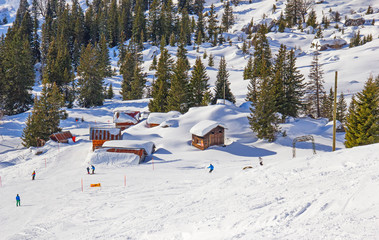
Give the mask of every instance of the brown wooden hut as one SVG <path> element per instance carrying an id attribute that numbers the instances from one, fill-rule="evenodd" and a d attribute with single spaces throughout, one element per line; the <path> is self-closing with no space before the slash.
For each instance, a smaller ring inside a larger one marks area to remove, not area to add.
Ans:
<path id="1" fill-rule="evenodd" d="M 138 122 L 139 124 L 140 115 L 141 115 L 139 111 L 116 111 L 114 114 L 113 121 L 115 124 L 116 128 L 120 128 L 121 130 L 122 131 L 129 127 L 137 124 Z"/>
<path id="2" fill-rule="evenodd" d="M 52 140 L 59 143 L 68 143 L 68 139 L 73 138 L 73 137 L 70 131 L 65 131 L 63 132 L 55 133 L 49 136 L 51 140 Z"/>
<path id="3" fill-rule="evenodd" d="M 92 140 L 93 146 L 93 150 L 102 146 L 104 142 L 111 140 L 121 140 L 122 138 L 121 133 L 121 129 L 117 128 L 96 127 L 90 127 L 90 140 Z"/>
<path id="4" fill-rule="evenodd" d="M 191 128 L 190 132 L 192 135 L 192 145 L 202 150 L 204 150 L 209 147 L 213 145 L 224 145 L 225 131 L 226 127 L 220 123 L 213 121 L 209 120 L 205 120 L 200 122 Z"/>

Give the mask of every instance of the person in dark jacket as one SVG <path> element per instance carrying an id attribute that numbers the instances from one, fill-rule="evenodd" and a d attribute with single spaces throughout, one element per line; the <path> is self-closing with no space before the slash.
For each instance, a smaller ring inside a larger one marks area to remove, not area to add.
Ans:
<path id="1" fill-rule="evenodd" d="M 16 207 L 20 206 L 20 198 L 19 194 L 17 194 L 16 199 Z"/>
<path id="2" fill-rule="evenodd" d="M 210 174 L 214 169 L 214 167 L 211 163 L 210 166 L 207 168 L 211 169 L 209 171 Z"/>
<path id="3" fill-rule="evenodd" d="M 33 171 L 32 176 L 32 180 L 36 179 L 35 178 L 35 174 L 36 175 L 35 171 Z"/>
<path id="4" fill-rule="evenodd" d="M 259 157 L 259 163 L 262 167 L 263 165 L 263 161 L 262 157 Z"/>
<path id="5" fill-rule="evenodd" d="M 90 168 L 88 166 L 87 169 L 88 174 L 90 174 Z"/>
<path id="6" fill-rule="evenodd" d="M 94 174 L 95 168 L 92 164 L 91 166 L 92 170 L 92 174 Z"/>

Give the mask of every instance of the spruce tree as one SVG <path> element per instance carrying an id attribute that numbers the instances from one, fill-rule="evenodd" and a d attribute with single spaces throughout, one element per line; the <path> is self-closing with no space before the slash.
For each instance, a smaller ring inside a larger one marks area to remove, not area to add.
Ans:
<path id="1" fill-rule="evenodd" d="M 234 23 L 234 20 L 233 11 L 229 1 L 227 1 L 224 5 L 224 14 L 223 12 L 221 23 L 223 32 L 228 32 L 228 31 Z"/>
<path id="2" fill-rule="evenodd" d="M 121 0 L 121 6 L 120 10 L 121 12 L 119 15 L 120 39 L 122 42 L 131 38 L 132 34 L 132 29 L 133 25 L 132 21 L 133 17 L 132 9 L 132 1 L 130 0 Z M 123 38 L 121 37 L 122 35 L 123 37 Z"/>
<path id="3" fill-rule="evenodd" d="M 182 53 L 179 46 L 177 56 L 177 60 L 175 64 L 173 69 L 173 73 L 171 83 L 171 87 L 169 91 L 168 97 L 168 101 L 167 111 L 178 111 L 182 113 L 186 112 L 188 109 L 189 87 L 188 76 L 189 64 L 186 55 L 180 55 L 184 53 Z"/>
<path id="4" fill-rule="evenodd" d="M 345 146 L 349 148 L 356 146 L 371 144 L 379 142 L 379 76 L 377 76 L 375 80 L 371 75 L 365 84 L 364 88 L 361 92 L 357 93 L 356 98 L 357 99 L 353 98 L 352 105 L 349 109 L 349 111 L 346 122 L 346 125 Z"/>
<path id="5" fill-rule="evenodd" d="M 209 67 L 213 67 L 214 65 L 214 58 L 212 52 L 209 56 L 208 61 L 208 65 Z"/>
<path id="6" fill-rule="evenodd" d="M 147 32 L 146 31 L 146 22 L 144 14 L 144 7 L 143 0 L 137 0 L 136 2 L 135 11 L 135 15 L 133 21 L 132 35 L 132 39 L 135 43 L 139 43 L 144 41 L 144 38 L 143 33 Z"/>
<path id="7" fill-rule="evenodd" d="M 148 21 L 147 25 L 148 31 L 148 38 L 152 41 L 154 45 L 158 45 L 160 40 L 160 33 L 161 35 L 160 29 L 161 25 L 160 27 L 160 1 L 156 0 L 153 0 L 149 10 Z"/>
<path id="8" fill-rule="evenodd" d="M 104 98 L 103 87 L 103 74 L 101 70 L 101 63 L 99 55 L 95 48 L 89 43 L 86 48 L 82 50 L 82 54 L 80 60 L 80 64 L 78 67 L 78 72 L 79 80 L 78 78 L 79 96 L 79 105 L 87 108 L 95 106 L 99 106 L 103 105 Z"/>
<path id="9" fill-rule="evenodd" d="M 277 110 L 275 103 L 274 93 L 272 83 L 270 79 L 270 74 L 265 72 L 270 70 L 264 63 L 261 67 L 262 76 L 261 81 L 259 88 L 259 93 L 256 100 L 255 104 L 250 109 L 251 113 L 248 117 L 249 123 L 252 130 L 256 133 L 258 138 L 262 139 L 266 139 L 270 142 L 275 141 L 277 133 L 279 132 L 278 124 L 279 120 L 276 114 Z"/>
<path id="10" fill-rule="evenodd" d="M 326 118 L 330 121 L 334 120 L 333 119 L 333 115 L 334 99 L 334 92 L 331 86 L 328 96 L 325 92 L 322 96 L 321 99 L 321 110 L 320 108 L 321 113 L 321 117 Z"/>
<path id="11" fill-rule="evenodd" d="M 208 24 L 207 27 L 208 37 L 210 40 L 210 42 L 214 42 L 215 34 L 216 32 L 217 34 L 217 25 L 218 23 L 217 16 L 216 12 L 214 8 L 214 4 L 212 4 L 208 13 L 208 21 L 207 19 Z M 216 38 L 217 40 L 217 37 Z"/>
<path id="12" fill-rule="evenodd" d="M 221 57 L 219 68 L 219 70 L 217 74 L 217 77 L 215 89 L 215 95 L 212 101 L 214 105 L 217 101 L 217 99 L 222 99 L 227 100 L 233 103 L 235 103 L 235 98 L 230 88 L 230 83 L 228 79 L 229 75 L 228 71 L 226 69 L 226 62 L 224 57 Z"/>
<path id="13" fill-rule="evenodd" d="M 107 91 L 107 99 L 112 99 L 114 96 L 113 87 L 111 82 Z"/>
<path id="14" fill-rule="evenodd" d="M 249 77 L 250 81 L 249 83 L 247 96 L 247 100 L 252 102 L 253 104 L 256 102 L 259 83 L 260 79 L 263 79 L 267 77 L 271 74 L 271 52 L 269 44 L 266 36 L 267 30 L 266 25 L 260 25 L 257 33 L 254 37 L 254 50 L 253 71 Z"/>
<path id="15" fill-rule="evenodd" d="M 346 120 L 347 104 L 345 100 L 344 95 L 345 94 L 341 93 L 337 103 L 337 107 L 336 118 L 337 120 L 344 124 Z"/>
<path id="16" fill-rule="evenodd" d="M 321 98 L 324 91 L 323 82 L 324 84 L 323 76 L 323 72 L 321 64 L 319 62 L 319 57 L 320 53 L 317 49 L 316 50 L 313 54 L 313 60 L 312 60 L 310 72 L 308 85 L 306 89 L 307 99 L 307 103 L 309 106 L 309 111 L 308 113 L 318 118 L 322 116 L 321 113 Z"/>
<path id="17" fill-rule="evenodd" d="M 190 84 L 190 106 L 192 107 L 201 106 L 205 95 L 208 90 L 209 87 L 208 82 L 209 78 L 206 72 L 206 69 L 202 62 L 200 57 L 197 57 L 195 64 L 191 73 Z"/>
<path id="18" fill-rule="evenodd" d="M 118 14 L 120 13 L 118 11 L 117 0 L 112 0 L 110 5 L 107 22 L 108 36 L 108 37 L 109 46 L 112 48 L 116 46 L 119 40 L 119 21 L 118 23 L 119 18 Z"/>
<path id="19" fill-rule="evenodd" d="M 146 82 L 146 75 L 147 74 L 143 73 L 142 68 L 139 62 L 137 62 L 134 67 L 134 70 L 130 88 L 129 99 L 141 99 L 143 96 L 143 94 Z"/>
<path id="20" fill-rule="evenodd" d="M 101 69 L 103 73 L 103 78 L 107 77 L 111 77 L 113 75 L 110 62 L 108 46 L 107 45 L 105 35 L 101 35 L 100 41 L 97 47 L 98 47 L 98 49 L 101 65 Z"/>
<path id="21" fill-rule="evenodd" d="M 166 112 L 168 103 L 167 104 L 167 99 L 170 86 L 170 81 L 172 74 L 172 69 L 173 61 L 167 49 L 164 48 L 165 43 L 164 42 L 164 37 L 162 37 L 161 46 L 161 54 L 158 63 L 157 71 L 155 75 L 156 79 L 153 85 L 152 93 L 153 99 L 149 103 L 149 112 Z"/>
<path id="22" fill-rule="evenodd" d="M 32 88 L 34 84 L 35 77 L 32 54 L 28 39 L 24 36 L 20 36 L 20 33 L 16 32 L 10 27 L 2 44 L 2 54 L 0 59 L 3 73 L 2 75 L 3 86 L 1 91 L 3 95 L 3 106 L 5 114 L 10 115 L 21 113 L 29 109 L 33 101 L 31 94 Z"/>

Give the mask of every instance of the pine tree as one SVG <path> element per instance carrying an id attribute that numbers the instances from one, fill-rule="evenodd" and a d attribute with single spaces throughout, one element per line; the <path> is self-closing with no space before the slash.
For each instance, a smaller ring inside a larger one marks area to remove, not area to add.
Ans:
<path id="1" fill-rule="evenodd" d="M 187 45 L 191 45 L 191 25 L 190 27 L 191 22 L 187 11 L 186 9 L 183 9 L 180 24 L 180 29 L 179 42 L 184 43 Z"/>
<path id="2" fill-rule="evenodd" d="M 111 82 L 107 91 L 107 97 L 105 98 L 109 99 L 112 99 L 114 96 L 113 87 Z"/>
<path id="3" fill-rule="evenodd" d="M 207 27 L 208 37 L 210 40 L 210 42 L 214 42 L 214 38 L 218 39 L 217 38 L 215 35 L 216 32 L 217 34 L 217 26 L 218 22 L 217 17 L 218 17 L 214 8 L 214 4 L 212 4 L 209 11 L 207 17 L 208 15 L 208 19 L 207 21 L 208 23 Z"/>
<path id="4" fill-rule="evenodd" d="M 167 108 L 167 99 L 170 86 L 170 81 L 172 74 L 172 69 L 173 61 L 167 49 L 164 48 L 164 37 L 162 37 L 161 46 L 161 54 L 158 63 L 157 71 L 155 75 L 156 79 L 153 85 L 152 95 L 153 99 L 149 103 L 149 112 L 166 112 Z"/>
<path id="5" fill-rule="evenodd" d="M 275 141 L 276 135 L 279 131 L 278 123 L 279 119 L 277 118 L 276 111 L 274 95 L 272 84 L 270 79 L 269 74 L 264 72 L 269 70 L 268 66 L 262 65 L 261 68 L 262 74 L 261 83 L 259 87 L 259 93 L 256 100 L 255 104 L 250 109 L 251 113 L 248 117 L 249 123 L 252 130 L 257 133 L 257 137 L 261 139 L 266 139 L 270 142 Z"/>
<path id="6" fill-rule="evenodd" d="M 109 46 L 112 48 L 116 46 L 119 40 L 119 23 L 118 25 L 119 15 L 118 17 L 119 12 L 118 11 L 117 0 L 112 0 L 111 3 L 109 10 L 108 18 L 107 20 L 108 38 Z"/>
<path id="7" fill-rule="evenodd" d="M 121 10 L 120 8 L 121 13 L 119 15 L 120 39 L 123 43 L 126 40 L 130 39 L 132 35 L 132 29 L 133 25 L 132 21 L 133 17 L 132 8 L 132 1 L 130 0 L 121 0 Z M 121 37 L 122 35 L 123 37 L 123 38 Z"/>
<path id="8" fill-rule="evenodd" d="M 37 0 L 33 0 L 32 11 L 33 24 L 32 41 L 30 44 L 32 49 L 33 55 L 33 63 L 40 62 L 41 60 L 41 54 L 40 49 L 39 36 L 38 32 L 39 26 L 38 16 L 37 9 Z"/>
<path id="9" fill-rule="evenodd" d="M 197 57 L 195 64 L 191 73 L 190 84 L 190 105 L 191 107 L 198 106 L 202 105 L 203 99 L 209 87 L 208 82 L 209 78 L 206 72 L 206 70 L 202 62 L 200 57 Z"/>
<path id="10" fill-rule="evenodd" d="M 212 52 L 209 56 L 208 61 L 208 65 L 209 67 L 213 67 L 214 65 L 214 58 Z"/>
<path id="11" fill-rule="evenodd" d="M 323 76 L 323 71 L 320 63 L 319 62 L 319 56 L 320 54 L 317 49 L 316 50 L 313 55 L 309 77 L 310 79 L 308 85 L 306 89 L 307 97 L 307 104 L 308 104 L 310 108 L 308 113 L 313 115 L 317 117 L 317 118 L 321 117 L 321 97 L 324 92 L 323 83 L 324 83 Z"/>
<path id="12" fill-rule="evenodd" d="M 87 108 L 95 106 L 99 106 L 103 105 L 104 98 L 103 87 L 103 74 L 101 70 L 101 63 L 98 52 L 97 52 L 95 47 L 90 44 L 88 44 L 86 48 L 82 50 L 82 54 L 80 60 L 80 64 L 78 67 L 78 72 L 79 80 L 78 78 L 79 94 L 79 105 Z"/>
<path id="13" fill-rule="evenodd" d="M 100 67 L 103 73 L 103 78 L 107 77 L 111 77 L 113 75 L 110 62 L 108 46 L 107 45 L 105 35 L 101 35 L 100 41 L 97 47 L 99 52 L 100 62 L 101 62 Z"/>
<path id="14" fill-rule="evenodd" d="M 234 19 L 232 7 L 231 8 L 230 3 L 228 0 L 225 5 L 224 3 L 224 12 L 222 16 L 222 20 L 221 23 L 223 32 L 228 32 L 228 31 L 234 23 Z"/>
<path id="15" fill-rule="evenodd" d="M 152 61 L 152 63 L 149 68 L 150 72 L 152 70 L 156 70 L 157 68 L 157 58 L 155 54 Z"/>
<path id="16" fill-rule="evenodd" d="M 321 117 L 327 118 L 330 122 L 331 121 L 333 120 L 333 116 L 334 98 L 334 93 L 332 88 L 330 88 L 329 94 L 328 96 L 325 92 L 322 96 L 321 99 L 321 110 L 320 108 L 321 113 Z"/>
<path id="17" fill-rule="evenodd" d="M 348 114 L 346 122 L 346 125 L 345 146 L 349 148 L 356 146 L 371 144 L 379 142 L 379 76 L 377 76 L 375 80 L 371 75 L 367 81 L 362 92 L 357 93 L 356 98 L 357 99 L 353 98 Z"/>
<path id="18" fill-rule="evenodd" d="M 345 100 L 344 95 L 345 94 L 341 93 L 337 103 L 337 106 L 336 119 L 342 123 L 345 123 L 346 120 L 347 104 Z"/>
<path id="19" fill-rule="evenodd" d="M 156 0 L 153 0 L 149 10 L 148 21 L 147 25 L 148 31 L 148 38 L 152 41 L 154 45 L 158 45 L 158 44 L 160 40 L 160 33 L 161 35 L 160 28 L 160 1 Z"/>
<path id="20" fill-rule="evenodd" d="M 63 97 L 60 93 L 58 88 L 55 83 L 51 86 L 44 84 L 42 89 L 40 98 L 35 97 L 34 103 L 34 107 L 31 114 L 29 114 L 26 122 L 26 126 L 23 131 L 22 138 L 23 143 L 22 144 L 26 147 L 37 146 L 39 138 L 48 141 L 50 134 L 61 131 L 60 124 L 60 120 L 65 114 L 65 110 L 60 110 L 64 102 Z"/>
<path id="21" fill-rule="evenodd" d="M 224 57 L 221 57 L 219 68 L 219 70 L 217 74 L 217 77 L 215 89 L 215 95 L 212 102 L 214 105 L 217 101 L 217 99 L 222 99 L 227 100 L 233 103 L 235 103 L 235 98 L 231 91 L 230 87 L 230 83 L 228 80 L 229 74 L 227 70 L 226 69 L 226 62 Z"/>
<path id="22" fill-rule="evenodd" d="M 146 31 L 146 22 L 144 14 L 144 7 L 143 0 L 137 0 L 136 2 L 135 11 L 135 15 L 133 21 L 132 35 L 132 39 L 135 43 L 139 43 L 144 41 L 144 38 L 143 33 L 147 32 Z"/>
<path id="23" fill-rule="evenodd" d="M 168 98 L 168 102 L 167 111 L 180 111 L 182 114 L 188 110 L 188 103 L 189 93 L 188 95 L 189 88 L 188 75 L 189 65 L 187 57 L 181 51 L 179 46 L 177 56 L 177 60 L 173 70 L 173 73 L 171 83 L 171 87 L 169 91 Z"/>
<path id="24" fill-rule="evenodd" d="M 139 63 L 137 63 L 134 68 L 133 77 L 131 83 L 131 87 L 129 95 L 129 99 L 141 99 L 143 96 L 143 92 L 145 87 L 146 81 L 146 74 L 142 72 L 142 68 Z"/>
<path id="25" fill-rule="evenodd" d="M 2 54 L 0 59 L 3 73 L 2 75 L 3 86 L 1 91 L 3 95 L 3 103 L 4 113 L 8 115 L 17 114 L 28 110 L 33 101 L 31 94 L 32 88 L 34 84 L 35 77 L 32 54 L 28 39 L 24 36 L 21 36 L 10 27 L 2 44 Z"/>
<path id="26" fill-rule="evenodd" d="M 307 26 L 312 26 L 310 27 L 316 28 L 318 24 L 317 23 L 317 19 L 316 12 L 312 9 L 308 16 L 308 18 L 306 22 Z"/>
<path id="27" fill-rule="evenodd" d="M 271 73 L 271 52 L 268 41 L 266 37 L 267 29 L 265 25 L 260 25 L 257 33 L 254 37 L 254 46 L 255 52 L 254 51 L 253 69 L 253 73 L 249 76 L 250 82 L 248 87 L 247 100 L 255 103 L 257 96 L 257 89 L 259 85 L 259 80 L 268 77 Z"/>
<path id="28" fill-rule="evenodd" d="M 284 18 L 282 11 L 281 13 L 278 24 L 278 31 L 280 32 L 284 32 L 286 26 L 286 22 Z"/>

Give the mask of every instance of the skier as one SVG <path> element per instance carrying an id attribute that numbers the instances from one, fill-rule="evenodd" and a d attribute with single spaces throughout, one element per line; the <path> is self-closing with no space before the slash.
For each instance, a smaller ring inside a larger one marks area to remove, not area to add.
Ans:
<path id="1" fill-rule="evenodd" d="M 20 206 L 20 198 L 19 194 L 17 194 L 16 199 L 16 207 Z"/>
<path id="2" fill-rule="evenodd" d="M 92 174 L 94 174 L 95 168 L 92 164 L 91 166 L 92 170 Z"/>
<path id="3" fill-rule="evenodd" d="M 88 166 L 87 169 L 88 174 L 90 174 L 90 168 Z"/>
<path id="4" fill-rule="evenodd" d="M 260 156 L 259 158 L 259 162 L 262 167 L 263 165 L 263 160 Z"/>
<path id="5" fill-rule="evenodd" d="M 206 167 L 210 169 L 209 172 L 210 174 L 214 169 L 214 167 L 211 163 L 209 167 Z"/>
<path id="6" fill-rule="evenodd" d="M 35 178 L 35 174 L 36 175 L 35 171 L 33 171 L 32 176 L 32 180 L 36 179 Z"/>

